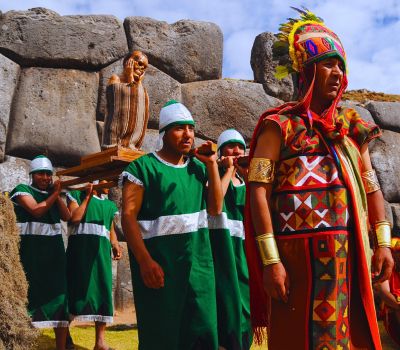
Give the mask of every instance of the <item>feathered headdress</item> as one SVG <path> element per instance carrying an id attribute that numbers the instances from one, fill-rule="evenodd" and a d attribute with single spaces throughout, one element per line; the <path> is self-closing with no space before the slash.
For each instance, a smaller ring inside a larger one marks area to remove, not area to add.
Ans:
<path id="1" fill-rule="evenodd" d="M 281 79 L 292 73 L 301 72 L 305 66 L 311 63 L 320 61 L 328 57 L 337 57 L 341 59 L 346 67 L 346 61 L 345 52 L 338 36 L 328 28 L 325 25 L 322 19 L 307 9 L 306 8 L 300 9 L 291 7 L 300 13 L 300 18 L 297 19 L 289 18 L 287 22 L 280 25 L 280 32 L 277 36 L 278 40 L 274 44 L 274 48 L 280 50 L 284 51 L 289 54 L 290 60 L 286 65 L 280 65 L 276 67 L 275 77 Z"/>

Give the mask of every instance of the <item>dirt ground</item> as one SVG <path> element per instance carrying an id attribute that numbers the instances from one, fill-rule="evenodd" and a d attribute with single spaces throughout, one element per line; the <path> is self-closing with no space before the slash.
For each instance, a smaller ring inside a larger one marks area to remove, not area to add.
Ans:
<path id="1" fill-rule="evenodd" d="M 136 320 L 136 313 L 134 308 L 130 308 L 132 309 L 128 309 L 121 311 L 116 311 L 114 314 L 114 320 L 113 324 L 121 324 L 132 325 L 130 324 L 136 325 L 137 321 Z"/>

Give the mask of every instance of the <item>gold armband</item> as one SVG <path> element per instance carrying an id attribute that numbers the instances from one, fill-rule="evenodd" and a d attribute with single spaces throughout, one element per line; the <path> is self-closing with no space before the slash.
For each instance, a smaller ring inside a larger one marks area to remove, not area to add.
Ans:
<path id="1" fill-rule="evenodd" d="M 366 192 L 367 194 L 375 192 L 380 189 L 380 187 L 376 173 L 374 169 L 363 172 L 362 174 L 361 174 Z"/>
<path id="2" fill-rule="evenodd" d="M 380 221 L 376 222 L 374 227 L 377 241 L 378 247 L 391 247 L 391 227 L 389 222 L 385 220 L 386 221 Z"/>
<path id="3" fill-rule="evenodd" d="M 255 237 L 257 245 L 259 250 L 260 256 L 263 266 L 265 266 L 276 263 L 280 262 L 280 259 L 278 250 L 274 236 L 272 233 L 265 233 L 267 234 L 262 234 Z"/>
<path id="4" fill-rule="evenodd" d="M 248 181 L 251 182 L 272 183 L 274 181 L 275 165 L 275 161 L 265 158 L 252 158 L 249 166 Z"/>

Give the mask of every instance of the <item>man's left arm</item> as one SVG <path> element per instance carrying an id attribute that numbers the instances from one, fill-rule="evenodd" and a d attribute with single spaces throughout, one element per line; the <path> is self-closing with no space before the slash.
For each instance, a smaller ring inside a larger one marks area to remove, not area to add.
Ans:
<path id="1" fill-rule="evenodd" d="M 222 212 L 223 204 L 223 197 L 224 199 L 221 183 L 220 177 L 218 169 L 217 158 L 217 154 L 207 155 L 200 155 L 196 149 L 195 155 L 200 161 L 204 163 L 207 169 L 208 175 L 207 203 L 207 210 L 209 214 L 214 216 L 218 215 Z M 207 141 L 206 144 L 211 144 L 211 141 Z"/>
<path id="2" fill-rule="evenodd" d="M 110 241 L 112 249 L 113 259 L 114 260 L 120 260 L 122 256 L 122 251 L 118 241 L 117 236 L 115 231 L 114 222 L 112 222 L 110 230 Z"/>
<path id="3" fill-rule="evenodd" d="M 361 155 L 363 163 L 362 175 L 365 187 L 367 193 L 368 211 L 369 220 L 374 232 L 378 235 L 377 239 L 378 245 L 374 253 L 372 264 L 372 277 L 377 279 L 375 280 L 381 282 L 388 280 L 391 275 L 394 264 L 390 247 L 390 234 L 388 240 L 387 233 L 383 238 L 381 229 L 390 230 L 389 226 L 385 224 L 386 220 L 385 216 L 384 199 L 375 175 L 372 166 L 368 149 L 368 144 L 364 144 L 361 148 Z M 375 224 L 384 222 L 385 227 Z"/>

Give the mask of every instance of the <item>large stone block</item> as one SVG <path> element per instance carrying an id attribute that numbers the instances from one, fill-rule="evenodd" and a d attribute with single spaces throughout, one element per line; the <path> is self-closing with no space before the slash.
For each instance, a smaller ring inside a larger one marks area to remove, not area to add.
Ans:
<path id="1" fill-rule="evenodd" d="M 7 136 L 7 132 L 12 101 L 16 85 L 17 85 L 20 69 L 19 65 L 10 60 L 2 55 L 0 55 L 0 103 L 1 107 L 0 112 L 0 163 L 4 160 L 6 140 Z"/>
<path id="2" fill-rule="evenodd" d="M 131 275 L 129 259 L 128 248 L 126 243 L 120 243 L 122 250 L 122 258 L 118 262 L 117 268 L 116 279 L 114 287 L 114 306 L 117 311 L 134 308 L 133 297 L 133 291 Z"/>
<path id="3" fill-rule="evenodd" d="M 42 8 L 34 8 L 27 11 L 10 11 L 3 14 L 0 18 L 0 51 L 24 66 L 36 66 L 91 69 L 96 69 L 105 66 L 122 57 L 128 52 L 127 42 L 122 23 L 116 17 L 107 15 L 71 16 L 61 16 L 55 12 Z"/>
<path id="4" fill-rule="evenodd" d="M 21 183 L 29 183 L 29 175 L 30 161 L 28 160 L 13 157 L 9 156 L 6 156 L 3 163 L 0 163 L 0 192 L 9 192 L 17 185 Z"/>
<path id="5" fill-rule="evenodd" d="M 378 177 L 385 200 L 391 203 L 400 202 L 400 158 L 395 156 L 397 152 L 396 150 L 400 149 L 400 134 L 390 131 L 384 130 L 382 136 L 374 142 L 370 148 L 371 161 Z"/>
<path id="6" fill-rule="evenodd" d="M 153 66 L 148 66 L 150 67 L 146 70 L 146 74 L 144 80 L 144 85 L 146 88 L 149 95 L 149 114 L 150 112 L 148 127 L 158 129 L 159 123 L 159 114 L 161 109 L 168 100 L 173 99 L 180 101 L 182 99 L 181 94 L 181 84 L 177 81 L 158 69 Z"/>
<path id="7" fill-rule="evenodd" d="M 370 112 L 377 125 L 384 129 L 393 131 L 400 132 L 400 102 L 368 102 L 365 106 Z"/>
<path id="8" fill-rule="evenodd" d="M 354 101 L 346 100 L 341 102 L 341 106 L 355 109 L 362 119 L 370 123 L 376 124 L 370 112 L 359 103 Z"/>
<path id="9" fill-rule="evenodd" d="M 385 200 L 384 201 L 385 217 L 387 221 L 389 221 L 392 226 L 394 225 L 394 217 L 392 209 L 392 205 L 394 205 L 390 203 Z M 399 218 L 400 220 L 400 217 Z"/>
<path id="10" fill-rule="evenodd" d="M 398 238 L 400 235 L 400 203 L 393 203 L 391 204 L 390 205 L 392 210 L 393 218 L 393 237 L 395 234 Z"/>
<path id="11" fill-rule="evenodd" d="M 293 80 L 290 76 L 279 81 L 274 75 L 276 66 L 284 64 L 288 61 L 288 55 L 281 54 L 279 51 L 273 48 L 273 43 L 277 40 L 274 34 L 269 32 L 265 32 L 260 34 L 256 37 L 252 48 L 250 61 L 254 76 L 255 81 L 262 84 L 267 94 L 276 97 L 285 101 L 290 101 L 294 99 L 295 90 Z"/>
<path id="12" fill-rule="evenodd" d="M 202 80 L 217 79 L 221 78 L 222 72 L 222 58 L 223 36 L 221 30 L 217 25 L 212 23 L 188 20 L 182 20 L 172 24 L 168 24 L 167 22 L 159 21 L 146 17 L 129 17 L 124 20 L 124 25 L 126 32 L 130 50 L 141 50 L 147 55 L 151 64 L 171 76 L 175 79 L 182 83 Z"/>
<path id="13" fill-rule="evenodd" d="M 22 69 L 19 86 L 16 91 L 10 119 L 6 150 L 7 154 L 23 158 L 31 159 L 38 154 L 47 154 L 52 161 L 54 165 L 62 165 L 69 166 L 78 164 L 81 156 L 101 151 L 97 134 L 95 117 L 97 100 L 98 74 L 74 70 L 38 68 Z"/>
<path id="14" fill-rule="evenodd" d="M 148 126 L 152 128 L 158 128 L 159 113 L 161 108 L 168 100 L 172 99 L 181 100 L 181 84 L 163 72 L 151 65 L 149 65 L 144 77 L 143 84 L 147 90 L 149 97 L 149 119 Z M 100 71 L 99 98 L 97 117 L 98 120 L 104 120 L 105 118 L 107 105 L 106 96 L 106 88 L 109 78 L 114 74 L 120 74 L 122 71 L 122 59 L 118 61 Z"/>
<path id="15" fill-rule="evenodd" d="M 220 133 L 228 128 L 234 128 L 241 132 L 246 140 L 250 139 L 260 115 L 268 108 L 279 105 L 282 101 L 270 96 L 266 95 L 261 84 L 254 83 L 236 80 L 213 80 L 215 81 L 195 82 L 182 85 L 182 92 L 183 102 L 192 113 L 196 123 L 196 132 L 199 137 L 206 138 L 216 141 Z"/>

